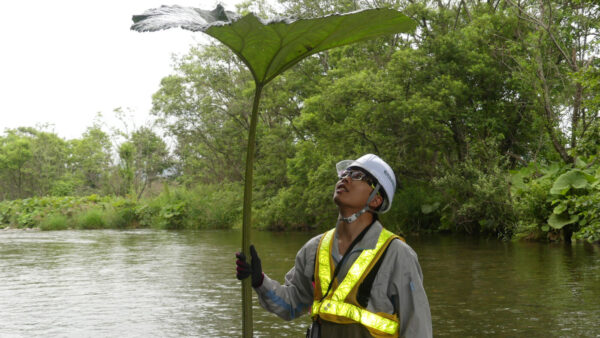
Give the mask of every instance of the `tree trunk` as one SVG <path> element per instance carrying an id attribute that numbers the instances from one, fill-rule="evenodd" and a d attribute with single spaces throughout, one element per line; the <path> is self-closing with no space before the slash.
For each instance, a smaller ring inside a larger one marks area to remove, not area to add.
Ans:
<path id="1" fill-rule="evenodd" d="M 581 105 L 583 92 L 583 88 L 580 82 L 575 83 L 575 91 L 574 98 L 572 115 L 571 120 L 571 148 L 576 148 L 577 144 L 577 134 L 578 129 L 579 121 L 581 117 Z"/>
<path id="2" fill-rule="evenodd" d="M 555 126 L 556 122 L 555 114 L 550 100 L 550 92 L 544 71 L 541 56 L 537 56 L 538 68 L 537 72 L 540 82 L 542 89 L 543 99 L 542 103 L 544 108 L 546 121 L 546 126 L 554 148 L 558 152 L 562 159 L 566 163 L 574 163 L 574 158 L 569 155 L 565 147 L 559 140 L 556 134 Z"/>

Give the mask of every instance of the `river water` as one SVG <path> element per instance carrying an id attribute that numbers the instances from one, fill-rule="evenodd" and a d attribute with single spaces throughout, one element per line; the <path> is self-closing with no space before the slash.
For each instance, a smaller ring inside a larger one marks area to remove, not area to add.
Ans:
<path id="1" fill-rule="evenodd" d="M 121 231 L 68 231 L 48 232 L 0 230 L 0 337 L 230 337 L 241 336 L 241 286 L 234 276 L 234 254 L 241 242 L 241 231 L 225 231 L 173 232 L 149 230 Z M 407 239 L 419 256 L 432 312 L 435 336 L 460 337 L 600 337 L 600 248 L 579 243 L 568 246 L 562 244 L 508 243 L 492 240 L 437 236 Z M 266 273 L 280 281 L 293 263 L 296 252 L 312 235 L 301 233 L 275 233 L 254 231 L 252 235 Z M 306 316 L 295 321 L 285 322 L 254 305 L 254 332 L 256 337 L 303 337 L 309 321 Z"/>

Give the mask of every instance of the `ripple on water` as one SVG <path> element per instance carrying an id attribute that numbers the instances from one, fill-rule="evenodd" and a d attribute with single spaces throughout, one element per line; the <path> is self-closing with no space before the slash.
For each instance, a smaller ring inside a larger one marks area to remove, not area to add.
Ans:
<path id="1" fill-rule="evenodd" d="M 192 233 L 140 230 L 108 231 L 62 231 L 58 232 L 0 231 L 0 337 L 58 336 L 65 337 L 100 337 L 125 335 L 129 337 L 239 336 L 241 317 L 240 283 L 234 277 L 234 253 L 239 246 L 240 234 L 234 231 L 211 231 Z M 600 304 L 600 252 L 574 245 L 570 250 L 555 246 L 431 237 L 415 240 L 412 244 L 420 259 L 432 312 L 435 336 L 598 336 L 600 332 Z M 312 235 L 306 234 L 273 234 L 260 232 L 252 240 L 259 250 L 265 269 L 272 278 L 281 281 L 293 263 L 296 252 Z M 288 323 L 259 308 L 254 294 L 254 328 L 256 337 L 302 336 L 309 322 L 308 316 Z"/>

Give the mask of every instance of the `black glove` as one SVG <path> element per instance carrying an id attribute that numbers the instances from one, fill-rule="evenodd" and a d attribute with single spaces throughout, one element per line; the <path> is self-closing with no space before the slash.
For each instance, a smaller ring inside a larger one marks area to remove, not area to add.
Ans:
<path id="1" fill-rule="evenodd" d="M 246 278 L 251 275 L 252 277 L 252 287 L 256 288 L 261 286 L 263 282 L 264 276 L 262 271 L 261 262 L 253 245 L 250 245 L 251 262 L 249 265 L 246 261 L 245 253 L 239 252 L 236 253 L 237 260 L 236 261 L 237 269 L 236 267 L 237 272 L 236 275 L 237 279 L 242 280 Z"/>

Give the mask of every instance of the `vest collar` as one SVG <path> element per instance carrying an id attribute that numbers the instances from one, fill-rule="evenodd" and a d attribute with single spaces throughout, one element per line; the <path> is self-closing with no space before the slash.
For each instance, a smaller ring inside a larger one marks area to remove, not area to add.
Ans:
<path id="1" fill-rule="evenodd" d="M 359 249 L 361 250 L 370 249 L 374 249 L 377 243 L 380 234 L 383 228 L 382 224 L 376 219 L 367 231 L 362 239 L 356 245 L 353 250 Z M 338 237 L 337 234 L 337 228 L 341 225 L 337 224 L 336 227 L 336 231 L 334 234 L 334 240 L 332 244 L 332 253 L 338 262 L 342 255 L 340 255 L 337 242 Z"/>

